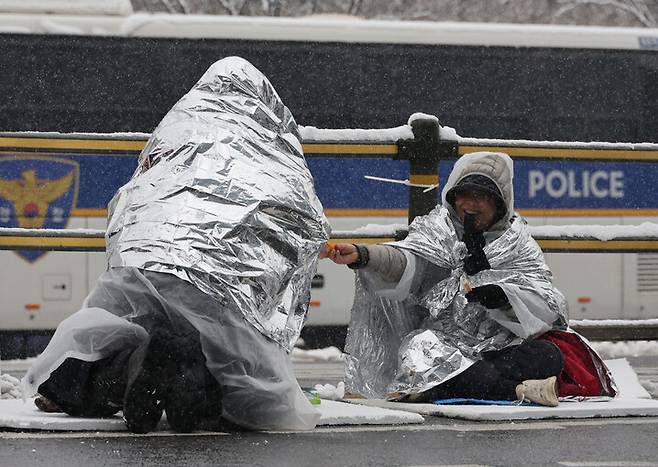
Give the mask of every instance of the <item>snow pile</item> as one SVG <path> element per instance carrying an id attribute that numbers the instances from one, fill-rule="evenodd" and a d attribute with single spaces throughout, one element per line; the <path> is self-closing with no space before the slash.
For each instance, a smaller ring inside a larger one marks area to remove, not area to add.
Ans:
<path id="1" fill-rule="evenodd" d="M 39 131 L 13 131 L 9 132 L 3 132 L 3 136 L 22 138 L 28 138 L 32 137 L 36 138 L 57 139 L 95 139 L 112 141 L 113 140 L 122 140 L 141 141 L 145 144 L 150 137 L 150 133 L 138 132 L 116 132 L 108 133 L 86 132 L 69 132 Z"/>
<path id="2" fill-rule="evenodd" d="M 650 356 L 658 356 L 658 341 L 621 341 L 619 342 L 603 341 L 598 342 L 594 341 L 589 343 L 604 359 L 608 359 L 625 357 Z"/>
<path id="3" fill-rule="evenodd" d="M 414 137 L 411 127 L 407 125 L 397 127 L 382 129 L 322 129 L 312 126 L 300 126 L 299 129 L 304 143 L 323 142 L 366 142 L 383 144 L 386 143 L 394 143 L 400 139 L 413 139 Z"/>
<path id="4" fill-rule="evenodd" d="M 434 121 L 439 127 L 439 138 L 442 140 L 458 141 L 460 138 L 455 129 L 451 127 L 439 125 L 439 120 L 435 115 L 427 114 L 420 112 L 416 112 L 409 117 L 408 121 L 408 125 L 412 126 L 414 121 L 419 120 L 427 120 Z"/>
<path id="5" fill-rule="evenodd" d="M 20 380 L 8 374 L 0 374 L 0 399 L 22 399 L 22 392 L 20 388 Z"/>
<path id="6" fill-rule="evenodd" d="M 655 318 L 651 319 L 639 319 L 635 320 L 619 319 L 592 319 L 570 320 L 568 324 L 572 327 L 590 327 L 594 328 L 617 327 L 627 327 L 629 328 L 647 326 L 658 326 L 658 319 Z"/>
<path id="7" fill-rule="evenodd" d="M 338 362 L 343 361 L 343 353 L 336 347 L 331 346 L 326 348 L 305 350 L 295 347 L 291 353 L 291 358 L 293 363 L 328 362 Z"/>
<path id="8" fill-rule="evenodd" d="M 338 400 L 343 400 L 345 393 L 345 384 L 341 381 L 335 386 L 328 384 L 315 384 L 314 388 L 316 392 L 320 397 L 321 399 Z"/>
<path id="9" fill-rule="evenodd" d="M 650 380 L 644 379 L 639 379 L 640 383 L 650 394 L 653 398 L 658 398 L 658 383 L 656 383 Z"/>
<path id="10" fill-rule="evenodd" d="M 30 357 L 22 359 L 16 359 L 4 360 L 0 358 L 0 362 L 1 370 L 4 371 L 14 372 L 15 371 L 25 371 L 36 361 L 37 357 Z"/>
<path id="11" fill-rule="evenodd" d="M 535 148 L 540 147 L 545 148 L 570 150 L 571 149 L 587 149 L 610 150 L 640 150 L 653 151 L 658 149 L 658 144 L 651 142 L 632 143 L 592 141 L 590 142 L 568 141 L 511 140 L 484 138 L 458 137 L 458 140 L 461 145 L 472 146 L 481 146 L 485 147 L 496 146 L 523 148 Z"/>
<path id="12" fill-rule="evenodd" d="M 548 237 L 552 238 L 569 237 L 594 238 L 603 241 L 625 238 L 654 238 L 658 237 L 658 224 L 649 222 L 645 222 L 638 225 L 574 225 L 552 226 L 543 226 L 529 227 L 529 231 L 533 237 Z"/>
<path id="13" fill-rule="evenodd" d="M 610 359 L 627 357 L 650 356 L 658 356 L 658 341 L 621 341 L 617 342 L 607 341 L 590 341 L 590 344 L 605 360 Z M 641 375 L 639 379 L 640 384 L 655 398 L 658 398 L 658 383 L 646 378 L 650 375 Z"/>
<path id="14" fill-rule="evenodd" d="M 0 12 L 16 14 L 40 14 L 38 13 L 53 14 L 82 15 L 119 15 L 123 16 L 133 14 L 133 9 L 130 0 L 49 0 L 44 2 L 43 0 L 3 0 L 0 6 Z"/>
<path id="15" fill-rule="evenodd" d="M 100 238 L 104 238 L 106 231 L 99 229 L 80 228 L 54 229 L 34 229 L 15 227 L 0 227 L 0 236 L 13 236 L 36 237 L 79 237 Z"/>
<path id="16" fill-rule="evenodd" d="M 369 235 L 374 237 L 379 236 L 393 236 L 398 231 L 407 230 L 408 226 L 405 224 L 388 224 L 384 225 L 378 224 L 368 224 L 358 228 L 353 231 L 353 232 L 359 235 Z"/>

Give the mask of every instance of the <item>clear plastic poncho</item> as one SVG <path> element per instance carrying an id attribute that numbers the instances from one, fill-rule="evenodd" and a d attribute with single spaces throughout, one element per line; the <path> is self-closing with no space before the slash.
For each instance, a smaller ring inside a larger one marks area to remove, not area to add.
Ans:
<path id="1" fill-rule="evenodd" d="M 319 416 L 298 387 L 288 355 L 304 323 L 320 249 L 329 237 L 330 229 L 314 189 L 313 180 L 304 159 L 296 123 L 265 76 L 244 59 L 233 57 L 217 61 L 160 122 L 140 155 L 139 166 L 131 180 L 119 190 L 109 205 L 107 240 L 108 267 L 79 311 L 61 323 L 50 343 L 23 379 L 24 394 L 32 394 L 68 356 L 92 362 L 144 341 L 160 319 L 175 327 L 192 326 L 198 331 L 207 366 L 223 387 L 223 417 L 245 427 L 257 429 L 312 429 Z"/>
<path id="2" fill-rule="evenodd" d="M 482 169 L 482 160 L 501 159 L 508 186 L 500 186 L 509 213 L 513 213 L 512 162 L 508 155 L 495 153 L 475 153 L 462 157 L 456 164 L 443 192 L 443 205 L 435 208 L 430 214 L 418 218 L 410 225 L 408 238 L 390 245 L 410 252 L 445 271 L 445 277 L 420 296 L 410 295 L 405 300 L 390 300 L 377 294 L 377 278 L 366 270 L 359 270 L 351 321 L 346 344 L 346 376 L 348 389 L 365 396 L 397 398 L 427 390 L 464 371 L 479 359 L 482 352 L 498 350 L 538 336 L 551 329 L 567 329 L 567 305 L 563 295 L 552 284 L 552 276 L 539 246 L 530 235 L 524 221 L 517 215 L 510 224 L 508 215 L 486 233 L 487 242 L 484 251 L 492 268 L 467 277 L 463 268 L 463 260 L 467 253 L 466 245 L 460 240 L 463 227 L 451 206 L 445 200 L 446 193 L 462 178 L 475 172 L 501 181 Z M 465 297 L 467 287 L 474 288 L 488 284 L 497 284 L 503 288 L 511 305 L 511 310 L 487 309 L 479 303 L 468 303 Z"/>

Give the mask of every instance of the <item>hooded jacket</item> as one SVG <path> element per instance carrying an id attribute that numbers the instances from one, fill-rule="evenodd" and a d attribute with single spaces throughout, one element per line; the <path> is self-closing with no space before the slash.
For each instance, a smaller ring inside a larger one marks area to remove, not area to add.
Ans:
<path id="1" fill-rule="evenodd" d="M 416 219 L 409 227 L 409 235 L 405 240 L 391 244 L 406 256 L 406 266 L 400 280 L 394 284 L 382 282 L 381 276 L 367 269 L 358 272 L 354 306 L 346 344 L 347 384 L 350 390 L 371 397 L 398 397 L 425 391 L 459 374 L 481 358 L 483 352 L 498 350 L 536 337 L 552 329 L 566 329 L 568 320 L 566 299 L 552 284 L 552 275 L 546 264 L 541 249 L 530 235 L 523 219 L 514 214 L 513 163 L 507 154 L 482 152 L 465 155 L 458 160 L 442 191 L 442 203 L 429 214 Z M 462 240 L 463 226 L 452 206 L 446 201 L 446 195 L 461 179 L 474 174 L 486 176 L 496 184 L 505 202 L 506 214 L 484 233 L 486 243 L 484 250 L 491 267 L 471 276 L 466 275 L 463 265 L 467 250 Z M 500 285 L 512 306 L 505 309 L 488 309 L 477 303 L 470 303 L 464 298 L 469 289 L 489 284 Z"/>

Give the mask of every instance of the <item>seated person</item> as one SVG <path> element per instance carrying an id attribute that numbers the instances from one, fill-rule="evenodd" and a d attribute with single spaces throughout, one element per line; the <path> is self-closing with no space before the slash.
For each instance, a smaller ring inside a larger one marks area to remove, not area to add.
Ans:
<path id="1" fill-rule="evenodd" d="M 52 340 L 24 377 L 25 394 L 41 393 L 36 402 L 43 410 L 61 410 L 73 416 L 106 417 L 122 410 L 128 429 L 139 434 L 153 430 L 165 411 L 169 425 L 177 432 L 237 426 L 249 429 L 312 430 L 319 417 L 297 384 L 288 355 L 297 339 L 310 301 L 310 286 L 321 248 L 328 238 L 329 226 L 313 187 L 313 180 L 305 162 L 296 123 L 265 76 L 243 59 L 232 57 L 217 61 L 170 111 L 154 131 L 139 158 L 139 166 L 131 180 L 116 193 L 108 208 L 107 250 L 108 266 L 80 310 L 59 324 Z"/>
<path id="2" fill-rule="evenodd" d="M 321 255 L 358 271 L 354 306 L 346 344 L 348 390 L 369 397 L 380 397 L 413 402 L 423 402 L 451 398 L 502 400 L 528 400 L 547 406 L 558 405 L 558 396 L 574 395 L 583 396 L 615 395 L 615 389 L 609 372 L 601 360 L 579 335 L 568 329 L 567 302 L 552 283 L 552 276 L 539 247 L 529 234 L 523 219 L 513 213 L 513 162 L 506 154 L 482 152 L 464 155 L 457 161 L 442 193 L 442 203 L 429 214 L 415 219 L 405 240 L 385 245 L 357 245 L 341 243 L 325 247 Z"/>

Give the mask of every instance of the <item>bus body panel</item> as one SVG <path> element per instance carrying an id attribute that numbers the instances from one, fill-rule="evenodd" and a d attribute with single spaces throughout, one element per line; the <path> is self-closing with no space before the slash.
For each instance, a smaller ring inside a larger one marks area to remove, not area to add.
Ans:
<path id="1" fill-rule="evenodd" d="M 658 44 L 656 30 L 613 31 L 596 28 L 570 28 L 568 41 L 553 29 L 533 28 L 530 41 L 525 28 L 464 25 L 444 26 L 455 30 L 430 36 L 421 24 L 395 26 L 408 43 L 394 43 L 394 35 L 380 24 L 367 33 L 341 43 L 335 33 L 318 38 L 304 21 L 288 21 L 275 37 L 259 36 L 251 18 L 232 20 L 226 36 L 169 38 L 176 24 L 161 23 L 155 31 L 145 22 L 109 30 L 108 36 L 1 33 L 0 84 L 6 97 L 0 105 L 0 131 L 102 132 L 150 132 L 182 94 L 188 91 L 211 63 L 228 55 L 242 55 L 266 73 L 300 124 L 329 128 L 382 128 L 400 125 L 414 112 L 437 114 L 443 122 L 470 136 L 565 141 L 656 141 L 658 124 Z M 532 225 L 594 224 L 635 224 L 658 219 L 658 200 L 647 190 L 658 177 L 658 162 L 646 161 L 555 159 L 541 162 L 515 154 L 516 207 Z M 51 329 L 78 308 L 105 268 L 105 253 L 53 252 L 25 255 L 20 252 L 0 251 L 0 330 Z M 658 318 L 658 287 L 652 254 L 547 253 L 556 283 L 568 298 L 572 318 Z M 352 230 L 367 224 L 406 224 L 407 187 L 364 180 L 363 175 L 407 179 L 408 162 L 385 159 L 308 158 L 319 196 L 335 230 Z M 124 148 L 100 151 L 89 148 L 66 152 L 47 148 L 22 150 L 9 144 L 0 145 L 0 180 L 16 179 L 30 168 L 2 166 L 8 159 L 32 160 L 41 179 L 57 179 L 62 173 L 39 172 L 45 161 L 58 157 L 79 167 L 77 195 L 70 188 L 69 206 L 57 227 L 105 229 L 106 202 L 134 171 L 138 149 L 128 144 Z M 308 325 L 346 325 L 353 298 L 353 272 L 324 260 L 320 263 L 309 314 Z M 0 225 L 17 226 L 14 207 L 0 198 Z M 453 162 L 441 161 L 438 180 L 446 179 Z M 76 21 L 93 31 L 93 20 L 80 16 Z M 203 35 L 204 28 L 187 23 L 187 30 Z M 138 36 L 141 26 L 144 37 L 119 37 L 122 31 Z"/>

